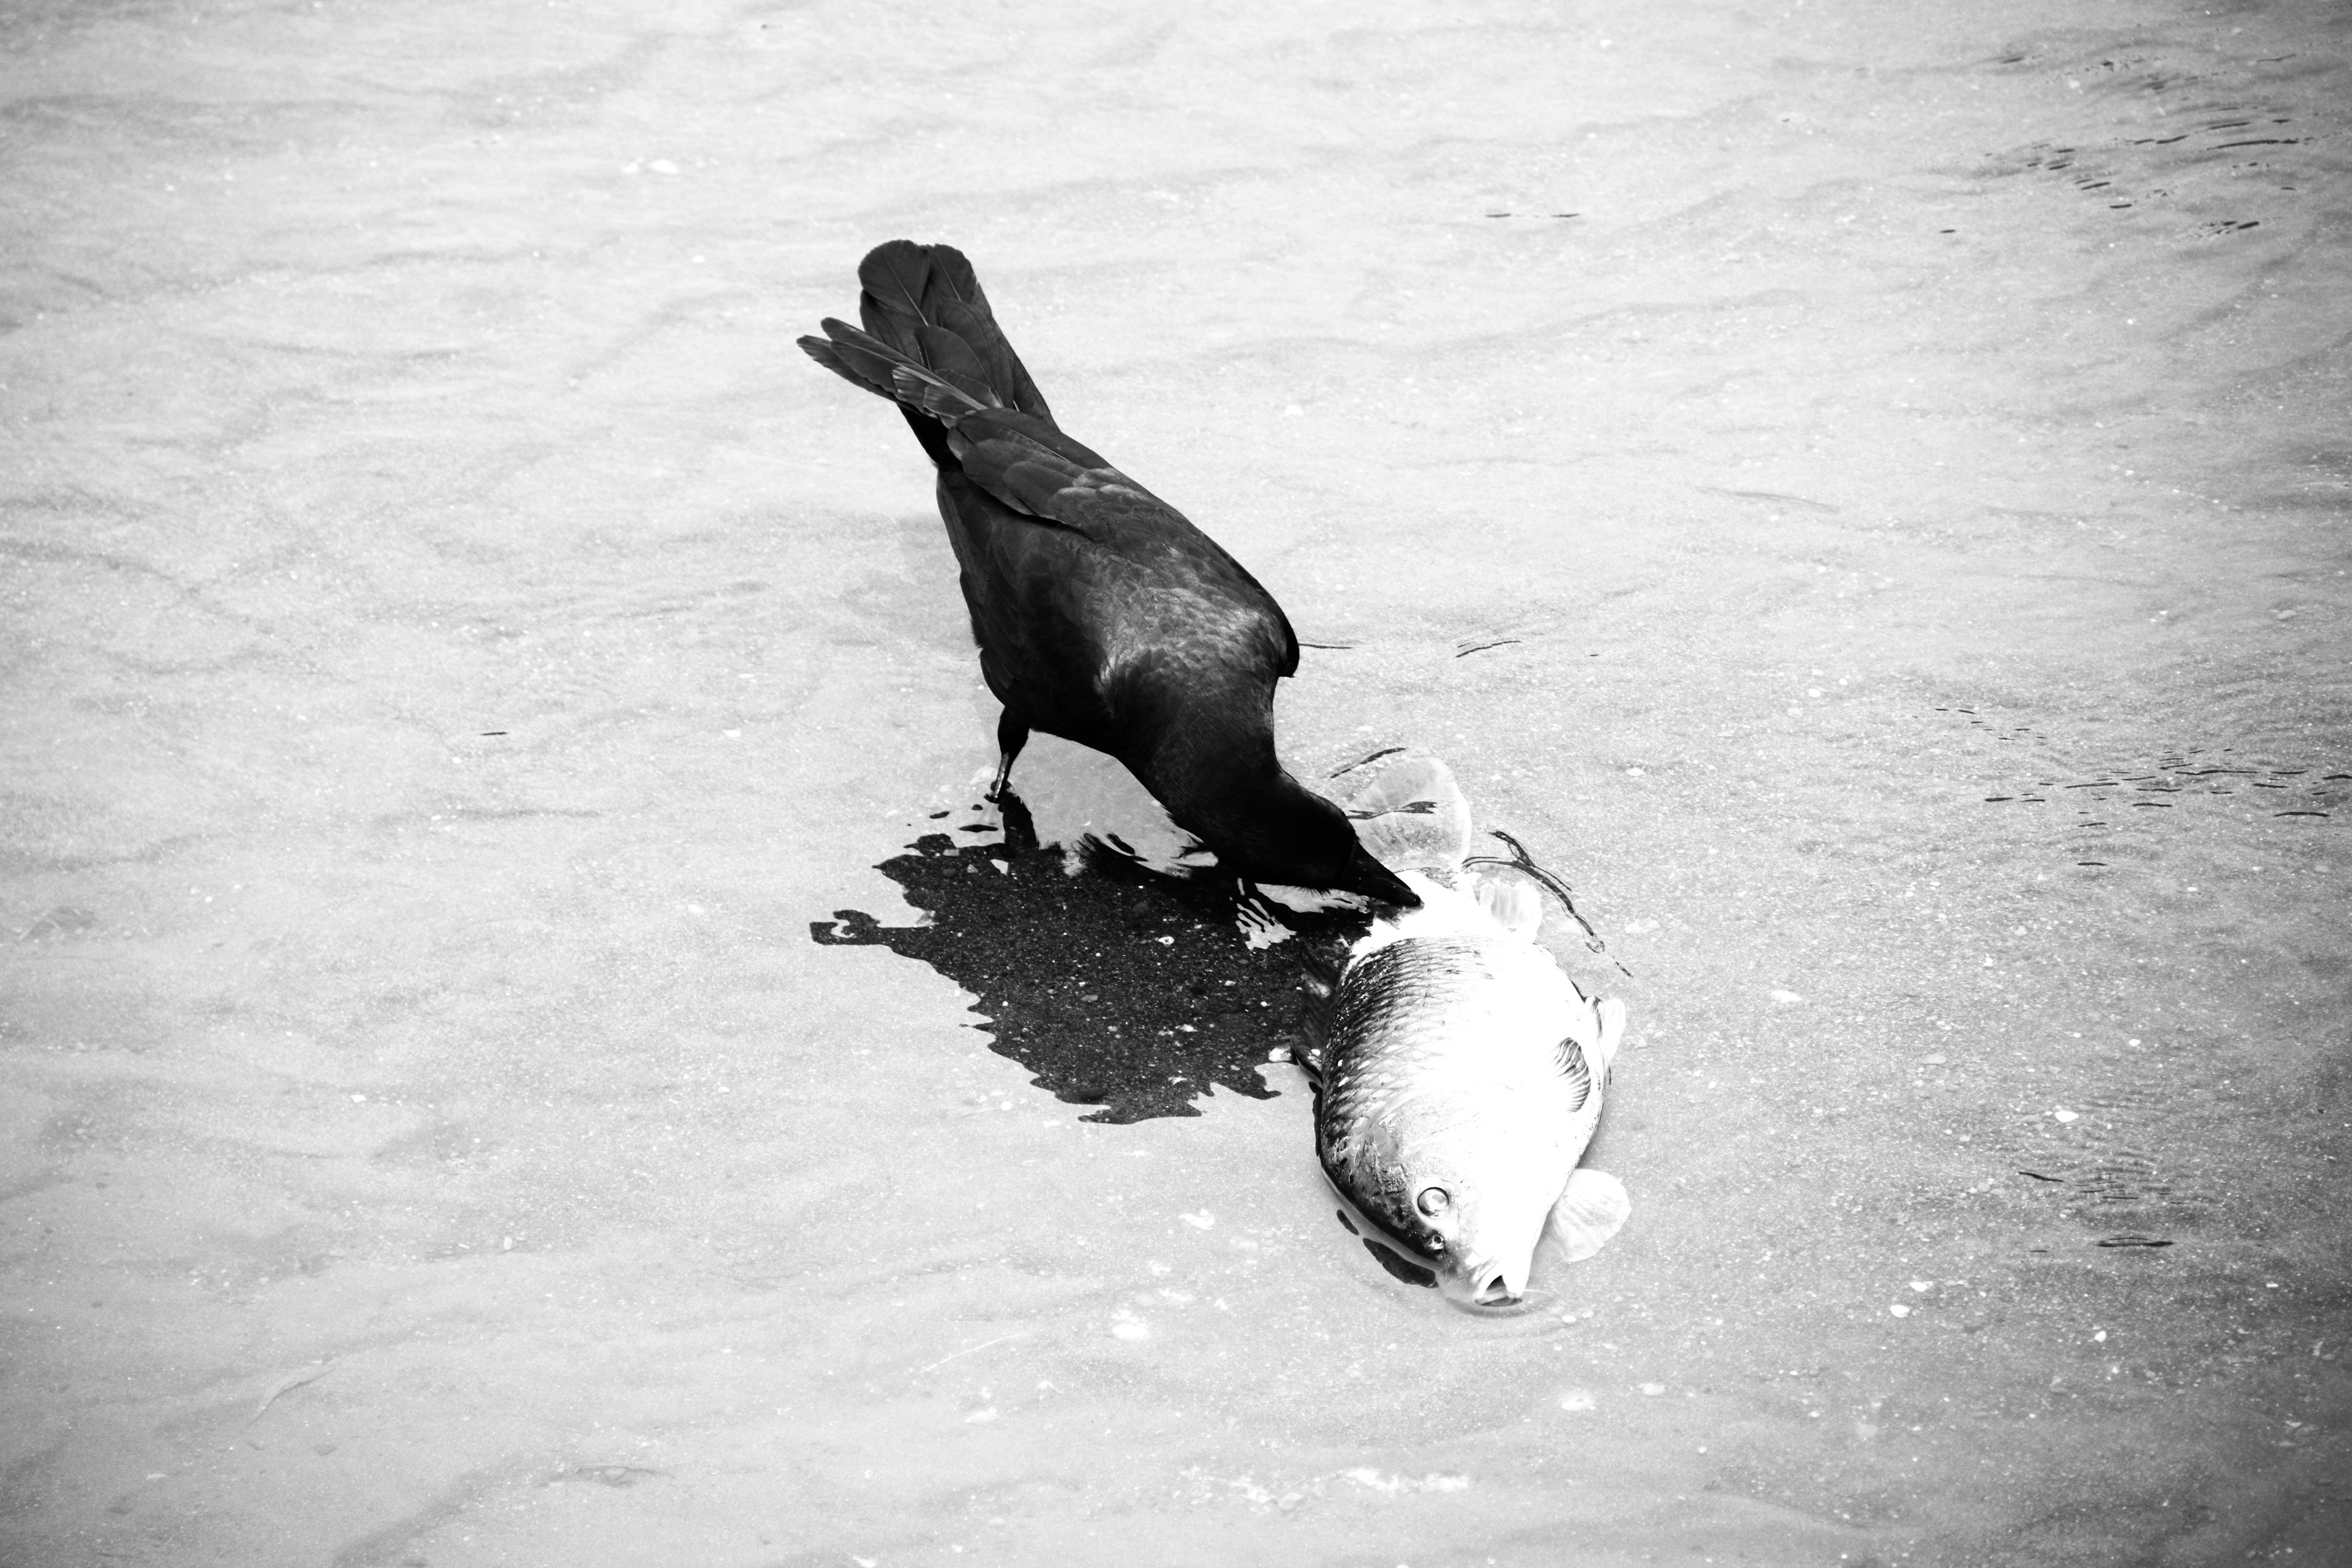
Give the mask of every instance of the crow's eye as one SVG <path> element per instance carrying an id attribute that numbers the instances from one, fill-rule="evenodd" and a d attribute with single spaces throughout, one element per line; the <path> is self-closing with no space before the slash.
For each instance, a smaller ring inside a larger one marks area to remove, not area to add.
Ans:
<path id="1" fill-rule="evenodd" d="M 1416 1206 L 1424 1216 L 1435 1217 L 1449 1208 L 1452 1201 L 1450 1194 L 1441 1186 L 1430 1186 L 1421 1191 L 1416 1200 Z"/>

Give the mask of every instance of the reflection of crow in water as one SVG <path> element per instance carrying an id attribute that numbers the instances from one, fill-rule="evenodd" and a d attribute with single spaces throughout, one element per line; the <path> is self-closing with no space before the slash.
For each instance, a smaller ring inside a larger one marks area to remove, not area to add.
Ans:
<path id="1" fill-rule="evenodd" d="M 1195 1112 L 1190 1103 L 1216 1086 L 1257 1099 L 1271 1096 L 1256 1069 L 1273 1056 L 1286 1059 L 1303 1005 L 1294 943 L 1253 952 L 1237 933 L 1231 886 L 1221 878 L 1176 879 L 1151 873 L 1115 849 L 1089 841 L 1080 847 L 1081 872 L 1069 876 L 1059 847 L 1039 847 L 1024 805 L 1008 790 L 1001 795 L 1007 841 L 957 847 L 946 834 L 929 834 L 878 867 L 932 922 L 919 927 L 881 927 L 871 915 L 845 910 L 811 926 L 812 939 L 825 944 L 882 945 L 928 963 L 977 995 L 997 1052 L 1019 1062 L 1062 1100 L 1104 1106 L 1087 1120 L 1121 1122 Z M 1331 948 L 1363 926 L 1342 917 L 1285 917 L 1308 940 Z"/>
<path id="2" fill-rule="evenodd" d="M 814 359 L 861 387 L 895 400 L 938 470 L 937 496 L 955 554 L 986 683 L 1003 704 L 996 794 L 1034 728 L 1114 755 L 1233 873 L 1265 882 L 1350 891 L 1393 903 L 1417 902 L 1407 886 L 1363 850 L 1344 815 L 1286 773 L 1276 759 L 1271 725 L 1274 684 L 1297 668 L 1299 645 L 1280 607 L 1246 570 L 1178 512 L 1060 430 L 993 316 L 966 258 L 953 247 L 893 240 L 875 248 L 860 265 L 862 331 L 833 318 L 799 343 Z"/>

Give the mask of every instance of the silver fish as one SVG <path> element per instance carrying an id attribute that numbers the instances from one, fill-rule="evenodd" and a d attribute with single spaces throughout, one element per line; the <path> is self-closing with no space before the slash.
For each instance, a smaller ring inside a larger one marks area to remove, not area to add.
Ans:
<path id="1" fill-rule="evenodd" d="M 1516 874 L 1541 875 L 1518 854 L 1493 873 L 1466 865 L 1402 872 L 1424 902 L 1380 919 L 1352 948 L 1332 990 L 1322 1037 L 1297 1053 L 1316 1083 L 1317 1153 L 1348 1223 L 1394 1272 L 1441 1285 L 1452 1300 L 1475 1307 L 1507 1306 L 1525 1296 L 1537 1249 L 1547 1235 L 1567 1261 L 1588 1258 L 1623 1224 L 1631 1207 L 1622 1183 L 1578 1164 L 1597 1126 L 1609 1069 L 1625 1028 L 1622 1002 L 1587 998 L 1534 938 L 1543 912 L 1539 895 Z"/>

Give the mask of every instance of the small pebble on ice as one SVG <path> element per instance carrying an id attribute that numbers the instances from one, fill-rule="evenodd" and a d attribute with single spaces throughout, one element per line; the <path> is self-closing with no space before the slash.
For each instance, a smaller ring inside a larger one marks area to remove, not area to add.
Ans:
<path id="1" fill-rule="evenodd" d="M 998 1410 L 992 1405 L 968 1413 L 964 1417 L 964 1421 L 969 1424 L 980 1424 L 992 1422 L 998 1418 Z"/>
<path id="2" fill-rule="evenodd" d="M 1933 1281 L 1927 1279 L 1913 1279 L 1909 1283 L 1911 1289 L 1916 1292 L 1924 1293 L 1932 1289 Z"/>
<path id="3" fill-rule="evenodd" d="M 1640 1392 L 1646 1396 L 1658 1396 L 1664 1394 L 1665 1386 L 1663 1383 L 1644 1383 L 1640 1385 Z"/>
<path id="4" fill-rule="evenodd" d="M 1213 1226 L 1215 1220 L 1213 1214 L 1204 1209 L 1196 1213 L 1185 1213 L 1179 1215 L 1184 1222 L 1197 1228 L 1205 1230 Z"/>
<path id="5" fill-rule="evenodd" d="M 2060 1107 L 2050 1113 L 2053 1119 L 2062 1123 L 2069 1123 L 2078 1119 L 2078 1113 Z"/>
<path id="6" fill-rule="evenodd" d="M 1559 1405 L 1563 1411 L 1578 1412 L 1590 1411 L 1596 1408 L 1597 1401 L 1592 1394 L 1583 1389 L 1572 1388 L 1562 1391 L 1559 1398 Z"/>
<path id="7" fill-rule="evenodd" d="M 1912 1309 L 1906 1305 L 1898 1303 L 1891 1305 L 1888 1310 L 1892 1315 L 1899 1319 L 1908 1316 Z"/>
<path id="8" fill-rule="evenodd" d="M 655 173 L 666 175 L 674 175 L 679 173 L 679 165 L 668 159 L 655 159 L 647 162 L 645 166 Z"/>
<path id="9" fill-rule="evenodd" d="M 1786 989 L 1775 988 L 1768 993 L 1774 1002 L 1781 1004 L 1791 1004 L 1801 1003 L 1804 999 L 1801 994 Z"/>
<path id="10" fill-rule="evenodd" d="M 1150 1338 L 1150 1330 L 1148 1324 L 1129 1312 L 1123 1310 L 1115 1317 L 1111 1331 L 1115 1337 L 1129 1342 L 1139 1342 Z"/>
<path id="11" fill-rule="evenodd" d="M 1173 945 L 1176 940 L 1174 936 L 1163 934 L 1157 939 L 1161 945 Z"/>

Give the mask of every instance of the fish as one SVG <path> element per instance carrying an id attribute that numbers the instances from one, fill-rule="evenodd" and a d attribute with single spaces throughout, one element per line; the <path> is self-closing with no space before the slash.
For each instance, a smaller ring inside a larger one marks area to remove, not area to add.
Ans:
<path id="1" fill-rule="evenodd" d="M 1293 1054 L 1314 1085 L 1317 1157 L 1347 1226 L 1393 1275 L 1438 1287 L 1454 1304 L 1475 1309 L 1508 1307 L 1525 1299 L 1539 1247 L 1548 1245 L 1569 1263 L 1591 1257 L 1625 1224 L 1632 1205 L 1622 1181 L 1580 1163 L 1599 1123 L 1609 1075 L 1627 1025 L 1622 1001 L 1586 995 L 1536 939 L 1543 913 L 1538 870 L 1507 837 L 1513 852 L 1401 873 L 1421 897 L 1418 907 L 1381 913 L 1350 947 L 1317 1021 Z"/>
<path id="2" fill-rule="evenodd" d="M 1002 706 L 992 799 L 1008 791 L 1013 765 L 1034 731 L 1056 735 L 1116 757 L 1224 869 L 1248 881 L 1328 890 L 1374 904 L 1410 905 L 1413 890 L 1362 846 L 1347 815 L 1282 767 L 1274 739 L 1276 682 L 1297 672 L 1300 644 L 1280 605 L 1236 560 L 1171 506 L 1063 431 L 997 322 L 968 258 L 952 246 L 898 240 L 876 247 L 859 265 L 861 329 L 829 317 L 798 345 L 821 366 L 897 405 L 937 471 L 937 501 L 950 538 L 984 680 Z"/>

